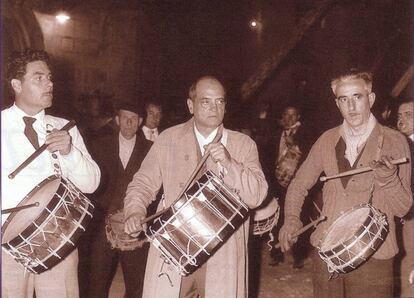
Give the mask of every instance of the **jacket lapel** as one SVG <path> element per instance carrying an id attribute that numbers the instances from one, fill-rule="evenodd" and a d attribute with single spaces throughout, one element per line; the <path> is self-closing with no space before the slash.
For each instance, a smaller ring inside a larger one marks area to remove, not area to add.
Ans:
<path id="1" fill-rule="evenodd" d="M 378 123 L 377 123 L 374 128 L 367 140 L 364 150 L 361 157 L 358 162 L 357 168 L 362 167 L 369 166 L 369 161 L 370 163 L 373 159 L 373 158 L 377 159 L 377 153 L 378 145 L 379 147 L 378 141 L 380 134 L 380 127 Z"/>

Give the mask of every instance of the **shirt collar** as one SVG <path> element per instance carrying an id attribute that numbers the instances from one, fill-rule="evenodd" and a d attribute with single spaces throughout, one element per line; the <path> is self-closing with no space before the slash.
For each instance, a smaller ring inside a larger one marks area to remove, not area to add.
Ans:
<path id="1" fill-rule="evenodd" d="M 12 107 L 11 108 L 18 118 L 29 117 L 35 118 L 37 120 L 34 125 L 38 125 L 43 126 L 44 122 L 45 115 L 45 111 L 43 110 L 41 111 L 37 114 L 32 116 L 27 114 L 14 103 Z"/>
<path id="2" fill-rule="evenodd" d="M 157 132 L 157 128 L 153 128 L 153 129 L 146 127 L 148 126 L 143 125 L 143 130 L 147 132 L 151 132 L 152 131 Z"/>
<path id="3" fill-rule="evenodd" d="M 199 131 L 196 126 L 194 121 L 194 129 L 195 135 L 201 151 L 202 155 L 204 154 L 204 146 L 208 144 L 214 140 L 218 131 L 219 127 L 218 127 L 214 130 L 205 138 Z M 227 145 L 228 134 L 227 130 L 223 127 L 221 140 L 219 141 L 226 147 Z"/>
<path id="4" fill-rule="evenodd" d="M 213 141 L 217 133 L 218 129 L 218 127 L 214 130 L 205 138 L 199 131 L 196 126 L 195 124 L 194 126 L 194 130 L 196 135 L 197 141 L 198 139 L 199 144 L 201 144 L 205 145 Z"/>
<path id="5" fill-rule="evenodd" d="M 135 135 L 130 139 L 126 139 L 119 131 L 119 140 L 121 144 L 129 145 L 134 144 L 135 144 L 136 139 L 136 135 Z"/>

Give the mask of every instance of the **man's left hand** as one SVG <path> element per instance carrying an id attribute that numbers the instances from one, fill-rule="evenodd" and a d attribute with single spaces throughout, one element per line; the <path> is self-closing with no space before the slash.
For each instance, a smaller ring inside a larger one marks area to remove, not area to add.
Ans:
<path id="1" fill-rule="evenodd" d="M 60 151 L 58 152 L 62 155 L 66 155 L 69 154 L 72 145 L 71 142 L 71 138 L 70 134 L 66 131 L 62 131 L 55 129 L 53 129 L 51 133 L 46 136 L 46 141 L 44 142 L 48 145 L 47 148 L 50 152 Z"/>
<path id="2" fill-rule="evenodd" d="M 218 142 L 219 143 L 211 143 L 205 146 L 205 153 L 210 152 L 210 156 L 215 163 L 220 162 L 221 165 L 227 169 L 229 169 L 231 162 L 231 157 L 229 153 L 225 147 L 222 143 Z"/>

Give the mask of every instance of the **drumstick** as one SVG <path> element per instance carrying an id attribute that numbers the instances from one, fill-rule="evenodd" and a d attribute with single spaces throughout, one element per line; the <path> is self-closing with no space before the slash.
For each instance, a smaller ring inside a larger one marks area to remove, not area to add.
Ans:
<path id="1" fill-rule="evenodd" d="M 196 176 L 204 164 L 207 159 L 210 155 L 210 151 L 206 152 L 205 153 L 193 172 L 187 182 L 178 196 L 177 199 L 181 198 L 182 196 L 193 181 Z M 169 208 L 165 208 L 161 210 L 152 215 L 141 220 L 141 224 L 146 223 L 157 217 L 161 216 Z M 222 130 L 219 129 L 216 136 L 215 137 L 211 143 L 215 143 L 220 141 L 222 137 Z"/>
<path id="2" fill-rule="evenodd" d="M 326 219 L 326 216 L 322 216 L 324 215 L 321 216 L 315 220 L 311 222 L 305 226 L 298 230 L 294 233 L 291 235 L 291 239 L 292 239 L 300 235 L 306 231 L 310 228 L 317 225 L 320 221 L 322 221 Z M 280 242 L 273 247 L 276 248 L 276 249 L 281 247 L 281 246 Z"/>
<path id="3" fill-rule="evenodd" d="M 35 203 L 24 205 L 16 207 L 5 209 L 1 210 L 1 214 L 7 214 L 13 212 L 18 211 L 29 208 L 34 207 L 35 207 L 39 206 L 39 202 L 35 202 Z"/>
<path id="4" fill-rule="evenodd" d="M 369 166 L 366 167 L 364 167 L 348 171 L 343 172 L 335 175 L 329 176 L 324 176 L 320 177 L 320 181 L 326 181 L 332 179 L 348 176 L 362 173 L 374 170 Z M 395 165 L 402 164 L 408 162 L 408 158 L 407 157 L 403 157 L 403 158 L 392 160 L 390 162 Z"/>
<path id="5" fill-rule="evenodd" d="M 11 173 L 8 176 L 9 179 L 12 179 L 23 169 L 35 159 L 44 151 L 45 151 L 48 145 L 45 143 L 40 147 L 32 154 L 19 166 Z M 71 120 L 64 126 L 59 130 L 61 131 L 68 131 L 77 123 L 73 120 Z"/>

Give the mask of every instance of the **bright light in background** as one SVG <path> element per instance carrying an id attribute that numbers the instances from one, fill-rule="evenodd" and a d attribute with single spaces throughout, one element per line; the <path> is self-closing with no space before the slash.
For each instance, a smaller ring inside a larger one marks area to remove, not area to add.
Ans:
<path id="1" fill-rule="evenodd" d="M 55 16 L 57 17 L 55 17 L 58 22 L 58 23 L 63 24 L 67 22 L 70 18 L 70 16 L 65 13 L 60 13 Z"/>
<path id="2" fill-rule="evenodd" d="M 256 20 L 252 20 L 250 23 L 250 26 L 253 28 L 257 27 L 258 24 Z"/>

